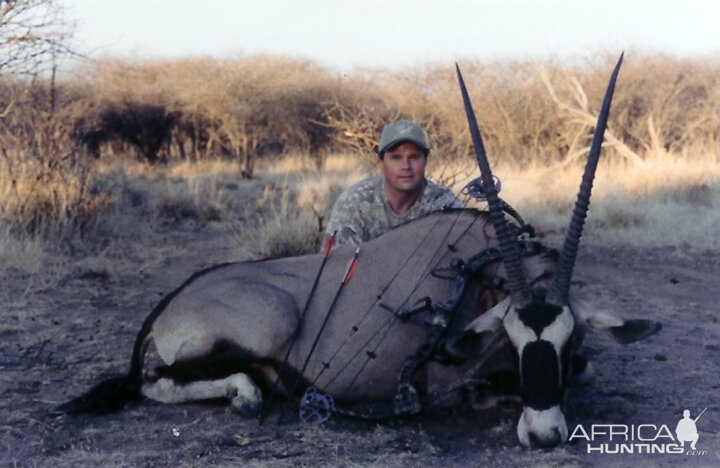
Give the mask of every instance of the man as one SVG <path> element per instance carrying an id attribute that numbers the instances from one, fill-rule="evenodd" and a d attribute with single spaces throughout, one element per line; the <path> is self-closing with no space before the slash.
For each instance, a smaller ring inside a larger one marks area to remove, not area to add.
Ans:
<path id="1" fill-rule="evenodd" d="M 340 245 L 347 244 L 356 245 L 376 237 L 400 225 L 427 214 L 447 207 L 460 208 L 465 207 L 450 190 L 444 188 L 425 178 L 425 170 L 430 147 L 423 131 L 419 125 L 409 120 L 398 120 L 387 125 L 382 132 L 378 148 L 378 153 L 383 175 L 365 179 L 346 189 L 339 197 L 334 206 L 326 229 L 325 238 L 337 230 L 336 244 Z"/>

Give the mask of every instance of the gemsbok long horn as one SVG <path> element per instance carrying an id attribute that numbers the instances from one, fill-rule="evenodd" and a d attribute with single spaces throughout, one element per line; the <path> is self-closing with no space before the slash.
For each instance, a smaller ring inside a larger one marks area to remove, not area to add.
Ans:
<path id="1" fill-rule="evenodd" d="M 511 294 L 511 301 L 515 307 L 521 308 L 531 302 L 532 296 L 522 268 L 520 252 L 517 244 L 514 240 L 504 214 L 494 183 L 493 178 L 476 119 L 468 93 L 459 67 L 456 62 L 456 68 L 465 110 L 474 147 L 482 178 L 483 190 L 487 198 L 490 214 L 498 239 L 508 277 L 508 284 Z"/>
<path id="2" fill-rule="evenodd" d="M 564 242 L 554 277 L 547 296 L 546 302 L 559 306 L 564 306 L 567 301 L 570 283 L 577 255 L 585 219 L 588 211 L 594 178 L 600 155 L 616 81 L 624 56 L 623 51 L 611 75 L 598 118 L 588 158 L 572 216 Z"/>

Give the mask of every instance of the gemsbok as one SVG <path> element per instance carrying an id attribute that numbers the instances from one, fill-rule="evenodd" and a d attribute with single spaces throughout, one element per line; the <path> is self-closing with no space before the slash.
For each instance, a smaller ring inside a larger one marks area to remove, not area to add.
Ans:
<path id="1" fill-rule="evenodd" d="M 120 409 L 128 402 L 144 396 L 167 404 L 227 397 L 236 411 L 247 417 L 258 417 L 262 412 L 263 393 L 299 399 L 301 420 L 318 423 L 333 413 L 369 418 L 413 414 L 428 406 L 435 396 L 431 389 L 458 387 L 458 371 L 444 372 L 442 366 L 456 366 L 467 370 L 467 381 L 474 382 L 493 358 L 490 351 L 511 345 L 523 410 L 516 430 L 522 445 L 552 446 L 565 442 L 569 434 L 561 404 L 567 381 L 582 370 L 572 366 L 572 354 L 579 344 L 579 332 L 585 324 L 606 329 L 625 344 L 654 334 L 661 325 L 647 320 L 623 320 L 596 308 L 569 289 L 616 79 L 622 60 L 622 55 L 612 74 L 600 112 L 583 178 L 564 244 L 559 254 L 528 238 L 522 222 L 509 223 L 505 212 L 521 220 L 498 196 L 460 68 L 456 69 L 482 179 L 470 183 L 468 192 L 487 201 L 490 210 L 458 209 L 440 211 L 406 224 L 364 244 L 359 248 L 328 245 L 324 254 L 218 265 L 196 273 L 157 305 L 144 322 L 136 340 L 128 373 L 101 383 L 85 394 L 60 407 L 67 412 L 105 412 Z M 145 362 L 151 343 L 162 362 L 154 367 Z"/>

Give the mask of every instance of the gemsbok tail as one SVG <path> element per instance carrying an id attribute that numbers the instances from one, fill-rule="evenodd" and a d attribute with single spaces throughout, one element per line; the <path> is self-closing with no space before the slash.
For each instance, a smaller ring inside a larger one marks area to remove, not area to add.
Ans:
<path id="1" fill-rule="evenodd" d="M 59 411 L 69 414 L 79 414 L 86 413 L 99 415 L 115 412 L 124 408 L 127 404 L 141 399 L 143 365 L 146 351 L 151 338 L 152 325 L 157 317 L 182 288 L 178 289 L 164 298 L 153 310 L 145 320 L 134 345 L 130 368 L 127 374 L 109 378 L 97 384 L 87 392 L 57 407 Z"/>
<path id="2" fill-rule="evenodd" d="M 97 384 L 86 393 L 59 406 L 57 410 L 70 414 L 79 414 L 86 413 L 99 415 L 115 412 L 124 408 L 127 404 L 141 399 L 142 373 L 144 356 L 149 342 L 149 333 L 151 326 L 144 325 L 136 340 L 131 361 L 131 367 L 127 374 L 109 378 Z"/>
<path id="3" fill-rule="evenodd" d="M 152 327 L 157 317 L 164 311 L 167 306 L 185 287 L 199 277 L 212 270 L 229 265 L 227 263 L 217 265 L 195 273 L 179 287 L 165 297 L 158 303 L 145 320 L 135 342 L 129 372 L 125 375 L 117 376 L 101 382 L 84 394 L 58 406 L 57 410 L 70 414 L 90 413 L 95 414 L 104 414 L 122 410 L 128 403 L 142 399 L 143 368 L 146 350 L 151 340 Z"/>
<path id="4" fill-rule="evenodd" d="M 69 401 L 59 406 L 57 409 L 68 414 L 78 414 L 87 413 L 100 415 L 114 412 L 123 409 L 127 403 L 141 399 L 140 382 L 137 382 L 128 375 L 124 375 L 108 379 L 96 385 L 86 393 Z"/>

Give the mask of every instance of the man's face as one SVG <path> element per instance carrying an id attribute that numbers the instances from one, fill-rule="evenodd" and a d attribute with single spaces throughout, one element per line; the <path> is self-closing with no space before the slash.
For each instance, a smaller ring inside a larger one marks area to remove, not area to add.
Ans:
<path id="1" fill-rule="evenodd" d="M 385 152 L 381 162 L 387 185 L 392 189 L 401 192 L 414 192 L 422 189 L 425 175 L 425 171 L 427 160 L 423 151 L 416 144 L 409 142 L 404 142 L 393 149 Z"/>

